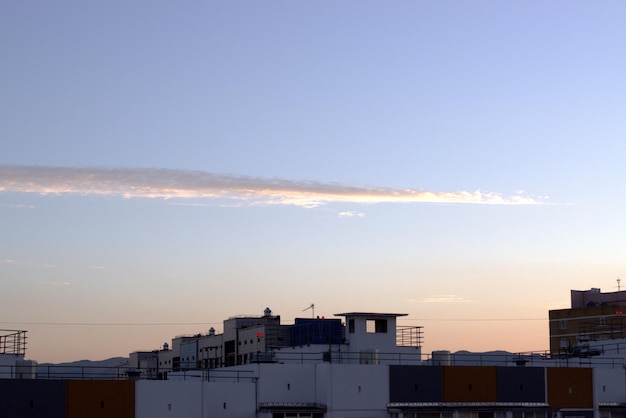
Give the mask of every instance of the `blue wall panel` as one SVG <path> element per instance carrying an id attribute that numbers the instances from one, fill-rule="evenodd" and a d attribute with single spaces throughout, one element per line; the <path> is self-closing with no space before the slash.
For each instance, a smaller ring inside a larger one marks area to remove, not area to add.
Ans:
<path id="1" fill-rule="evenodd" d="M 15 418 L 65 418 L 66 414 L 66 403 L 67 385 L 66 381 L 60 380 L 23 380 L 7 379 L 5 380 L 0 380 L 0 417 Z"/>
<path id="2" fill-rule="evenodd" d="M 298 346 L 302 346 L 310 344 L 339 344 L 343 343 L 343 327 L 340 319 L 316 319 L 296 318 L 293 330 L 293 345 Z"/>
<path id="3" fill-rule="evenodd" d="M 397 366 L 393 365 L 389 367 L 390 395 L 390 402 L 441 402 L 443 399 L 443 377 L 442 368 L 438 366 Z"/>
<path id="4" fill-rule="evenodd" d="M 497 402 L 523 402 L 542 403 L 546 402 L 545 369 L 534 367 L 497 367 Z"/>

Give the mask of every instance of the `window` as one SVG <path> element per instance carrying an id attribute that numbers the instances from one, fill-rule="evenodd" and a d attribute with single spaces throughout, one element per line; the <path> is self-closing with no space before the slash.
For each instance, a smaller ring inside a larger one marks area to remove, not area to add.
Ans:
<path id="1" fill-rule="evenodd" d="M 560 320 L 560 329 L 565 330 L 563 329 L 567 329 L 567 320 Z"/>
<path id="2" fill-rule="evenodd" d="M 354 333 L 355 331 L 355 323 L 354 319 L 349 319 L 348 322 L 348 327 L 349 333 Z"/>
<path id="3" fill-rule="evenodd" d="M 368 319 L 367 321 L 366 319 L 366 332 L 369 333 L 387 333 L 387 320 L 383 319 L 379 319 L 373 320 Z"/>

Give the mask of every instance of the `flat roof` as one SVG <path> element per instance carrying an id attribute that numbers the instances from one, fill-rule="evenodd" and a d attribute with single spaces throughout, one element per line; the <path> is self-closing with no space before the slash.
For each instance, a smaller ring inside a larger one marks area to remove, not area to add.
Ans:
<path id="1" fill-rule="evenodd" d="M 333 314 L 336 316 L 378 316 L 393 317 L 408 316 L 408 314 L 402 313 L 387 313 L 365 312 L 350 312 L 348 313 L 343 313 Z"/>

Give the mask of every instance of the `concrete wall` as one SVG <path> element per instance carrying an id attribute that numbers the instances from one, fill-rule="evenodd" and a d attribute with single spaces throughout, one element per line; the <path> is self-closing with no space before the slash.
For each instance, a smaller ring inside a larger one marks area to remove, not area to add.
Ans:
<path id="1" fill-rule="evenodd" d="M 15 366 L 18 361 L 24 361 L 24 355 L 8 354 L 0 354 L 0 379 L 7 379 L 15 377 Z"/>
<path id="2" fill-rule="evenodd" d="M 137 381 L 136 394 L 136 418 L 208 418 L 231 417 L 254 418 L 256 407 L 255 384 L 250 382 L 217 382 L 195 381 Z"/>
<path id="3" fill-rule="evenodd" d="M 327 373 L 325 402 L 328 406 L 328 418 L 357 417 L 388 418 L 387 405 L 389 398 L 389 377 L 388 366 L 380 365 L 357 365 L 333 364 L 328 366 Z"/>
<path id="4" fill-rule="evenodd" d="M 259 384 L 258 402 L 303 402 L 312 403 L 316 402 L 316 365 L 266 364 L 259 364 L 258 375 L 260 386 Z"/>
<path id="5" fill-rule="evenodd" d="M 353 318 L 355 326 L 354 330 L 351 334 L 347 328 L 345 336 L 349 343 L 349 351 L 354 353 L 361 352 L 372 352 L 377 350 L 380 353 L 391 353 L 396 351 L 396 318 L 392 316 L 382 316 L 373 314 L 368 316 L 346 316 L 346 323 Z M 383 333 L 368 333 L 366 329 L 367 320 L 382 320 L 387 322 L 387 331 Z M 354 362 L 358 362 L 357 358 Z"/>
<path id="6" fill-rule="evenodd" d="M 626 399 L 626 378 L 624 369 L 602 369 L 598 368 L 593 370 L 594 399 L 598 403 L 605 403 L 609 402 L 614 403 L 623 403 Z"/>
<path id="7" fill-rule="evenodd" d="M 202 418 L 202 381 L 153 381 L 143 380 L 136 382 L 136 418 L 148 418 L 169 417 L 174 418 L 178 417 L 183 418 Z"/>
<path id="8" fill-rule="evenodd" d="M 205 384 L 203 391 L 204 397 L 204 413 L 203 418 L 255 418 L 256 408 L 256 392 L 255 383 L 249 382 L 209 382 Z"/>

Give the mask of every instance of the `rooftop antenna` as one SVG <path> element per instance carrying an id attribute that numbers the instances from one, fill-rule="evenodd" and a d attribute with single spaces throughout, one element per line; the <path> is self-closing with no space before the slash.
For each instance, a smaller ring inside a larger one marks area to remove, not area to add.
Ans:
<path id="1" fill-rule="evenodd" d="M 312 318 L 315 318 L 315 313 L 314 311 L 315 307 L 314 303 L 311 303 L 307 308 L 303 309 L 303 312 L 308 310 L 311 309 L 312 311 Z"/>
<path id="2" fill-rule="evenodd" d="M 621 281 L 621 280 L 618 276 L 617 281 L 618 286 L 618 291 L 621 291 L 621 285 L 620 287 Z"/>

